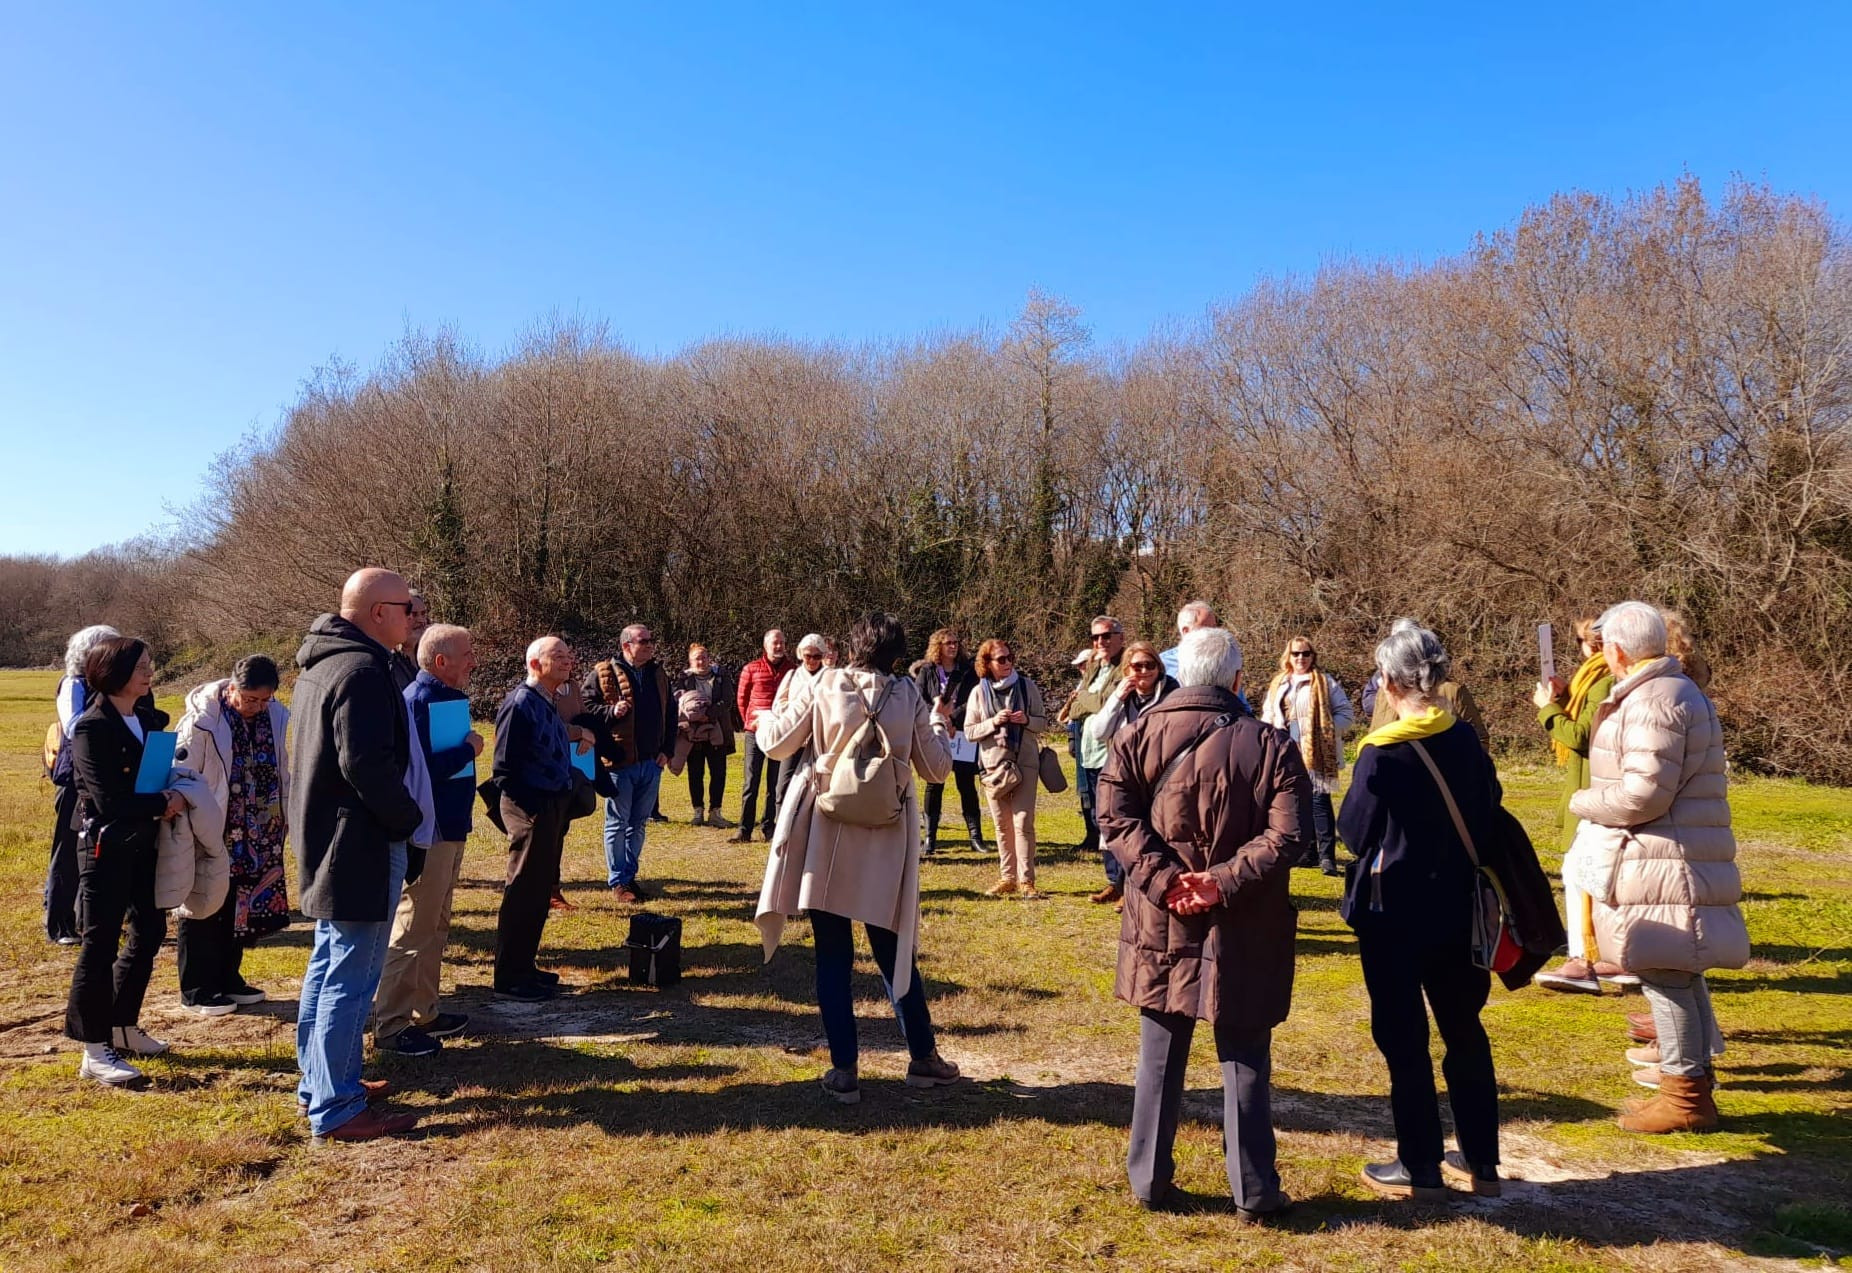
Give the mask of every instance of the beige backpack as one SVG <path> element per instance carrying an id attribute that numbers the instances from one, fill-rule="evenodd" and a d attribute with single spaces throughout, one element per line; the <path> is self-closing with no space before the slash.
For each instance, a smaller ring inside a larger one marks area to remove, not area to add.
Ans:
<path id="1" fill-rule="evenodd" d="M 816 799 L 817 810 L 830 820 L 852 826 L 879 828 L 895 826 L 901 818 L 910 773 L 905 763 L 895 754 L 879 720 L 880 712 L 900 678 L 891 676 L 870 707 L 858 689 L 855 694 L 868 716 L 836 758 Z"/>

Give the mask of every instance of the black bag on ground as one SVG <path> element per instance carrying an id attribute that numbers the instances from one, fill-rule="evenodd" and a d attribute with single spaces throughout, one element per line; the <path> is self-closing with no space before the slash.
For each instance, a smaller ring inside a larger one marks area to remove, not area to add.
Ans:
<path id="1" fill-rule="evenodd" d="M 648 912 L 640 912 L 632 916 L 626 946 L 629 952 L 629 982 L 664 988 L 678 984 L 681 974 L 681 940 L 682 922 L 679 917 L 663 916 Z"/>

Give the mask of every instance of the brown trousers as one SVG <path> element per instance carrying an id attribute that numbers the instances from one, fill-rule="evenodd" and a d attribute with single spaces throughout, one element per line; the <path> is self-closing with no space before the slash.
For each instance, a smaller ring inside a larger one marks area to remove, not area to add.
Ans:
<path id="1" fill-rule="evenodd" d="M 569 824 L 566 814 L 569 792 L 533 797 L 533 808 L 526 808 L 504 793 L 499 809 L 510 836 L 508 868 L 498 920 L 494 973 L 494 987 L 507 990 L 531 979 L 536 971 L 535 962 L 554 891 L 559 884 L 563 843 Z"/>
<path id="2" fill-rule="evenodd" d="M 388 1042 L 409 1025 L 424 1026 L 437 1016 L 441 965 L 450 925 L 454 890 L 459 879 L 465 842 L 438 840 L 428 848 L 423 873 L 403 890 L 393 923 L 387 955 L 375 1001 L 374 1028 L 376 1045 Z"/>

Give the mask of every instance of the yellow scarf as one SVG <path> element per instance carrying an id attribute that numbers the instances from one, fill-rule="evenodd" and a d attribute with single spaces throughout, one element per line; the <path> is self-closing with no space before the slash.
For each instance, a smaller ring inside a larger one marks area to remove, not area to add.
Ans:
<path id="1" fill-rule="evenodd" d="M 1401 742 L 1432 737 L 1443 733 L 1454 725 L 1456 718 L 1442 707 L 1431 706 L 1412 717 L 1394 719 L 1369 732 L 1362 741 L 1361 747 L 1375 746 L 1380 747 Z"/>
<path id="2" fill-rule="evenodd" d="M 1591 689 L 1596 682 L 1608 673 L 1608 667 L 1604 655 L 1598 652 L 1584 662 L 1571 679 L 1565 713 L 1571 720 L 1578 720 L 1586 707 Z M 1559 767 L 1567 767 L 1573 754 L 1569 748 L 1559 742 L 1554 742 L 1553 747 Z"/>

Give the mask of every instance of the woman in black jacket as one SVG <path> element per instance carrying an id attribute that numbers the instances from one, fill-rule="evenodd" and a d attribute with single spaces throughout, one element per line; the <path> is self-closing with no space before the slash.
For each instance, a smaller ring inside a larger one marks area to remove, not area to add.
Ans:
<path id="1" fill-rule="evenodd" d="M 971 660 L 963 655 L 961 637 L 950 627 L 936 630 L 929 639 L 925 659 L 915 667 L 915 682 L 923 701 L 932 707 L 942 700 L 950 705 L 952 722 L 959 723 L 964 719 L 966 704 L 977 680 Z M 982 838 L 981 806 L 976 786 L 977 764 L 975 745 L 967 740 L 961 730 L 953 735 L 953 772 L 972 849 L 981 854 L 989 852 Z M 926 823 L 925 852 L 935 851 L 943 804 L 944 783 L 926 785 L 925 810 Z"/>
<path id="2" fill-rule="evenodd" d="M 142 1032 L 137 1023 L 155 955 L 166 932 L 166 917 L 154 901 L 158 823 L 179 815 L 186 808 L 182 797 L 171 789 L 142 795 L 134 791 L 147 736 L 166 727 L 169 717 L 142 700 L 151 690 L 153 668 L 147 645 L 136 638 L 114 637 L 98 643 L 85 658 L 84 675 L 90 699 L 71 736 L 73 773 L 80 800 L 79 876 L 82 947 L 72 980 L 66 1014 L 66 1036 L 85 1045 L 79 1075 L 109 1084 L 133 1083 L 143 1076 L 122 1054 L 157 1055 L 167 1046 Z M 126 949 L 121 944 L 125 920 L 129 931 Z"/>
<path id="3" fill-rule="evenodd" d="M 1447 1196 L 1442 1173 L 1484 1197 L 1499 1194 L 1497 1088 L 1492 1052 L 1479 1017 L 1489 995 L 1490 973 L 1475 961 L 1472 914 L 1478 896 L 1475 865 L 1429 762 L 1437 769 L 1475 846 L 1491 844 L 1501 792 L 1494 767 L 1473 730 L 1433 701 L 1434 690 L 1448 678 L 1448 656 L 1434 632 L 1412 625 L 1399 625 L 1375 650 L 1381 693 L 1396 709 L 1396 718 L 1364 738 L 1338 823 L 1342 838 L 1356 853 L 1340 911 L 1355 930 L 1371 1009 L 1371 1033 L 1387 1064 L 1398 1155 L 1394 1162 L 1366 1165 L 1361 1181 L 1379 1194 L 1435 1202 Z M 1442 1063 L 1460 1151 L 1445 1153 L 1427 1031 L 1429 1007 L 1446 1047 Z"/>

